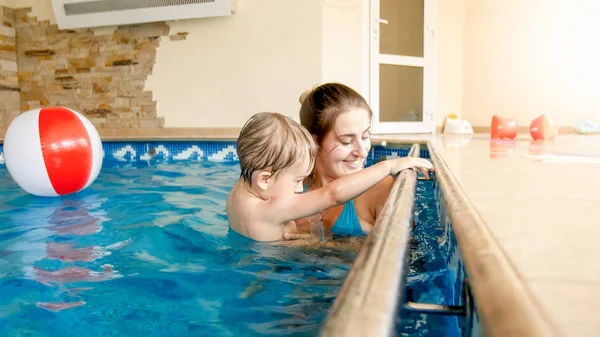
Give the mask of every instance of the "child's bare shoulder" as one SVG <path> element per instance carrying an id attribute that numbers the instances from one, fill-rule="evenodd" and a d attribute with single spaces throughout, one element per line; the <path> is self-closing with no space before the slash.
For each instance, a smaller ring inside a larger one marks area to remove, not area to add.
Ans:
<path id="1" fill-rule="evenodd" d="M 252 239 L 260 241 L 274 241 L 282 239 L 284 228 L 287 228 L 288 224 L 281 224 L 274 221 L 275 216 L 270 200 L 263 200 L 252 195 L 240 189 L 239 190 L 234 186 L 228 198 L 227 205 L 227 211 L 230 227 L 239 233 Z"/>

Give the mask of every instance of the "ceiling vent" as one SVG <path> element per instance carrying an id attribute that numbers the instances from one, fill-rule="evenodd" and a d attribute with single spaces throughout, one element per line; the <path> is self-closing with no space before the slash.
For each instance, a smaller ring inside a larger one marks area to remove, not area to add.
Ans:
<path id="1" fill-rule="evenodd" d="M 224 16 L 230 16 L 234 10 L 234 0 L 52 0 L 53 7 L 59 29 L 69 29 L 136 24 L 163 21 Z"/>

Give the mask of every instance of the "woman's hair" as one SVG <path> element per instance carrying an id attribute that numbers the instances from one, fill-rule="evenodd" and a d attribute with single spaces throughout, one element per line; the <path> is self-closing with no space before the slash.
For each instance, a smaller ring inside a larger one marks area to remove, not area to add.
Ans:
<path id="1" fill-rule="evenodd" d="M 337 83 L 327 83 L 315 87 L 302 93 L 299 99 L 301 104 L 300 113 L 300 120 L 302 125 L 309 130 L 312 135 L 316 136 L 316 140 L 319 145 L 322 145 L 322 141 L 334 126 L 337 118 L 340 114 L 355 109 L 364 109 L 369 115 L 370 119 L 372 116 L 372 111 L 364 98 L 357 92 L 351 88 L 343 84 Z"/>

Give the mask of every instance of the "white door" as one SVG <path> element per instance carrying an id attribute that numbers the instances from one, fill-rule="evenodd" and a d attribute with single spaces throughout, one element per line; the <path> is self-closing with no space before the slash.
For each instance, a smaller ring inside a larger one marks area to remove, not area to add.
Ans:
<path id="1" fill-rule="evenodd" d="M 383 134 L 404 133 L 435 133 L 434 115 L 435 103 L 435 52 L 436 0 L 370 0 L 369 23 L 369 102 L 374 114 L 373 133 Z"/>

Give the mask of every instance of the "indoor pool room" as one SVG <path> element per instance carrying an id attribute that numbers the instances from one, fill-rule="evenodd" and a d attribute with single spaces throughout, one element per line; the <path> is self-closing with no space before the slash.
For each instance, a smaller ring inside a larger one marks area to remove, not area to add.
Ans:
<path id="1" fill-rule="evenodd" d="M 600 1 L 341 0 L 0 0 L 0 337 L 120 336 L 313 337 L 597 337 L 600 321 L 596 318 L 600 301 L 600 202 L 598 169 L 600 162 L 600 49 L 593 41 L 600 28 Z"/>

